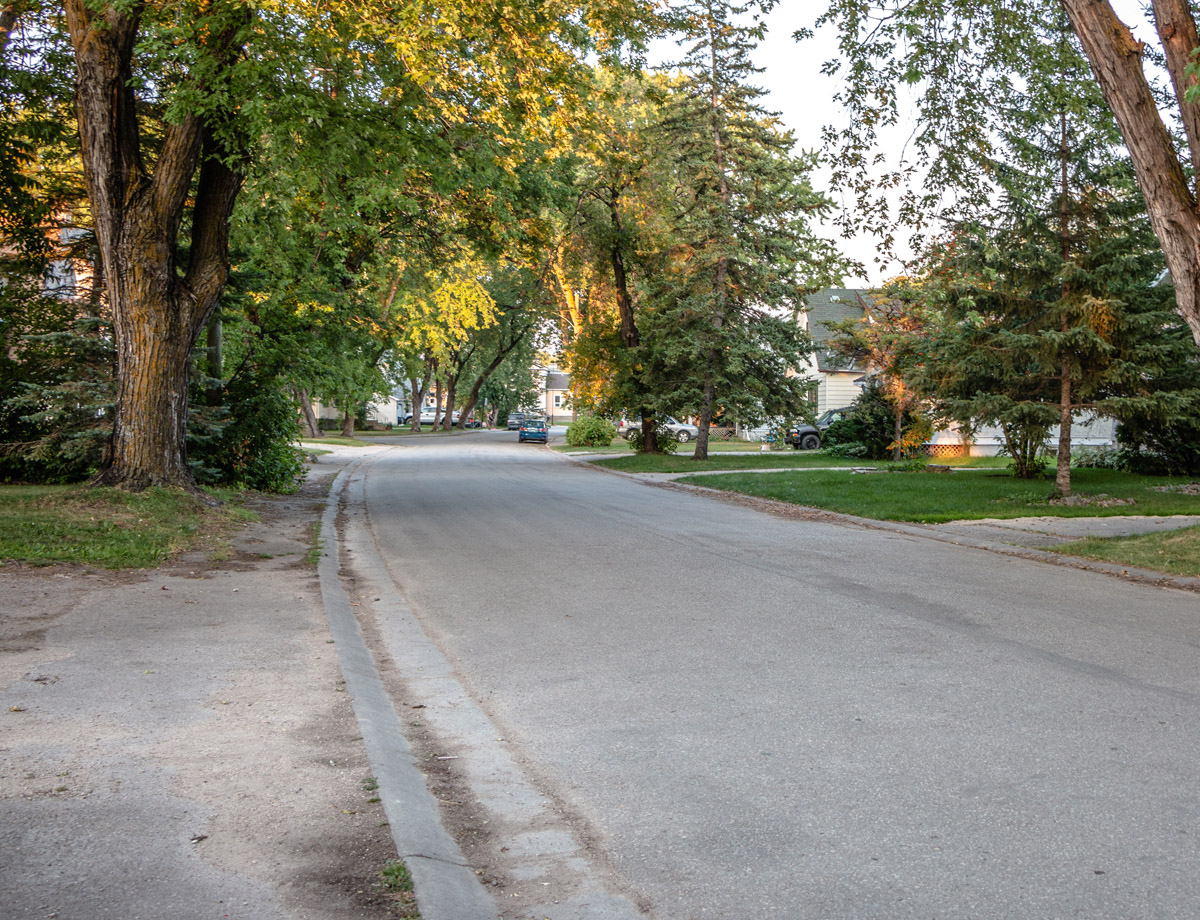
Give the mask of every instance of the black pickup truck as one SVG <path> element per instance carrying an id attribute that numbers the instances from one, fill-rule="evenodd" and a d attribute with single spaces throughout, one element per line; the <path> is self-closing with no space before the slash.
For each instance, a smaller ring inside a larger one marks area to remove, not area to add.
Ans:
<path id="1" fill-rule="evenodd" d="M 821 443 L 820 431 L 816 426 L 805 424 L 789 427 L 784 438 L 785 443 L 791 445 L 794 450 L 814 450 L 819 448 Z"/>
<path id="2" fill-rule="evenodd" d="M 851 407 L 826 410 L 816 421 L 815 425 L 802 424 L 789 428 L 784 438 L 784 442 L 791 445 L 793 449 L 814 450 L 820 447 L 823 432 L 835 422 L 841 420 L 851 411 Z"/>

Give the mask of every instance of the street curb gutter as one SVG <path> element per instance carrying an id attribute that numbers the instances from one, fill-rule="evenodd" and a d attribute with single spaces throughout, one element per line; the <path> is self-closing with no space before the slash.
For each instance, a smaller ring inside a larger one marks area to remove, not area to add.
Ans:
<path id="1" fill-rule="evenodd" d="M 353 461 L 334 479 L 321 520 L 319 577 L 322 599 L 342 670 L 396 847 L 412 874 L 421 920 L 495 920 L 498 914 L 495 906 L 457 845 L 441 824 L 437 804 L 427 786 L 403 732 L 402 724 L 384 688 L 339 575 L 340 569 L 337 517 L 344 486 L 366 457 Z"/>

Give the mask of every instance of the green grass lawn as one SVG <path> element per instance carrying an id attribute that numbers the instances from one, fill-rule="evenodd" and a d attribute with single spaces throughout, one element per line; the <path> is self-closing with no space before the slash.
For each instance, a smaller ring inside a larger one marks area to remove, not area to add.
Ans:
<path id="1" fill-rule="evenodd" d="M 1200 514 L 1200 496 L 1158 489 L 1181 482 L 1164 477 L 1147 477 L 1107 470 L 1083 469 L 1072 471 L 1073 491 L 1113 499 L 1133 499 L 1133 504 L 1052 505 L 1048 502 L 1053 483 L 1049 480 L 1020 481 L 1002 472 L 951 473 L 905 472 L 858 474 L 835 471 L 821 471 L 687 477 L 684 482 L 875 519 L 933 523 L 964 519 L 1005 518 L 1045 515 L 1071 517 Z"/>
<path id="2" fill-rule="evenodd" d="M 1200 577 L 1200 526 L 1171 531 L 1115 538 L 1094 538 L 1054 547 L 1055 552 L 1119 564 L 1188 576 Z"/>
<path id="3" fill-rule="evenodd" d="M 795 454 L 792 449 L 761 452 L 761 443 L 757 441 L 745 441 L 741 439 L 725 441 L 716 440 L 710 441 L 709 448 L 710 455 L 715 453 L 734 454 L 762 453 L 766 456 L 780 457 Z M 563 444 L 556 446 L 555 450 L 573 453 L 632 453 L 632 448 L 625 438 L 616 438 L 609 446 L 596 448 L 588 447 L 573 447 Z M 677 457 L 690 457 L 695 449 L 694 441 L 679 444 Z"/>
<path id="4" fill-rule="evenodd" d="M 228 505 L 215 507 L 204 504 L 197 496 L 174 490 L 153 489 L 134 494 L 118 490 L 60 486 L 0 486 L 0 561 L 11 560 L 33 565 L 72 563 L 113 569 L 155 566 L 173 554 L 193 546 L 218 541 L 222 532 L 234 521 L 248 518 L 249 513 Z M 218 496 L 228 501 L 235 493 L 221 491 Z"/>
<path id="5" fill-rule="evenodd" d="M 785 451 L 734 453 L 709 457 L 706 461 L 692 460 L 690 451 L 674 455 L 651 455 L 637 454 L 593 461 L 598 465 L 625 472 L 652 472 L 685 473 L 703 471 L 778 468 L 794 467 L 800 469 L 827 468 L 831 467 L 844 468 L 871 466 L 885 469 L 894 465 L 887 461 L 868 461 L 829 456 L 819 451 Z M 952 464 L 964 468 L 1005 468 L 1008 462 L 1006 458 L 955 458 L 951 461 L 936 461 L 944 465 Z"/>

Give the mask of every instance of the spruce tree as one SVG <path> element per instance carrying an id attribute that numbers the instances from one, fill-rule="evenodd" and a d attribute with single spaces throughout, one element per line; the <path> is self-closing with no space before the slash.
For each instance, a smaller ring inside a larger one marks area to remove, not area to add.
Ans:
<path id="1" fill-rule="evenodd" d="M 1053 424 L 1059 425 L 1055 495 L 1070 497 L 1071 432 L 1074 415 L 1085 410 L 1111 416 L 1155 400 L 1145 387 L 1161 364 L 1161 333 L 1180 324 L 1163 289 L 1152 286 L 1163 262 L 1114 124 L 1061 9 L 1053 9 L 1026 47 L 1026 80 L 1009 85 L 1004 102 L 1002 155 L 992 161 L 999 204 L 962 220 L 930 260 L 927 282 L 941 305 L 942 327 L 915 375 L 955 418 L 1001 425 L 1020 476 L 1037 472 L 1031 456 Z"/>
<path id="2" fill-rule="evenodd" d="M 757 71 L 750 57 L 766 30 L 764 19 L 776 0 L 683 0 L 668 15 L 685 53 L 677 65 L 679 78 L 660 129 L 667 137 L 674 191 L 670 248 L 660 252 L 648 293 L 651 306 L 638 328 L 664 404 L 700 417 L 695 459 L 707 458 L 709 428 L 716 410 L 746 419 L 799 415 L 806 404 L 807 382 L 788 373 L 800 364 L 812 345 L 794 319 L 806 291 L 833 281 L 842 266 L 830 243 L 815 236 L 809 222 L 827 211 L 830 202 L 814 191 L 808 177 L 816 158 L 793 152 L 794 139 L 762 105 L 763 91 L 750 83 Z"/>

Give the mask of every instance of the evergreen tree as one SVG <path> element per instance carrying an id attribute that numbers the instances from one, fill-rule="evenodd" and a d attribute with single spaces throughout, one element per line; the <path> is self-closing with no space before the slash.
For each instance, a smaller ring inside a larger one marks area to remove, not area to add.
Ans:
<path id="1" fill-rule="evenodd" d="M 680 75 L 661 126 L 672 160 L 674 214 L 667 248 L 659 252 L 648 295 L 653 304 L 641 326 L 643 348 L 649 348 L 661 401 L 678 411 L 698 414 L 700 430 L 694 457 L 706 459 L 710 422 L 718 409 L 748 420 L 801 414 L 807 398 L 807 381 L 788 372 L 801 364 L 812 343 L 794 320 L 805 291 L 832 282 L 842 266 L 831 245 L 813 234 L 809 220 L 826 212 L 829 202 L 813 190 L 808 177 L 816 158 L 793 153 L 793 138 L 761 104 L 763 91 L 750 83 L 757 71 L 750 56 L 765 32 L 764 16 L 775 6 L 774 0 L 685 0 L 668 14 L 686 54 L 677 65 Z"/>
<path id="2" fill-rule="evenodd" d="M 949 416 L 1001 425 L 1021 476 L 1035 474 L 1033 454 L 1052 425 L 1059 425 L 1055 494 L 1070 496 L 1070 449 L 1073 415 L 1085 410 L 1112 416 L 1153 405 L 1156 398 L 1146 385 L 1164 370 L 1160 345 L 1165 331 L 1180 325 L 1164 289 L 1152 286 L 1163 262 L 1128 164 L 1118 156 L 1119 137 L 1063 12 L 1054 8 L 1026 47 L 1028 72 L 1041 76 L 1005 90 L 1002 156 L 992 162 L 1000 203 L 958 224 L 948 243 L 936 250 L 928 264 L 927 287 L 935 293 L 942 321 L 914 375 L 926 391 L 936 395 Z"/>

